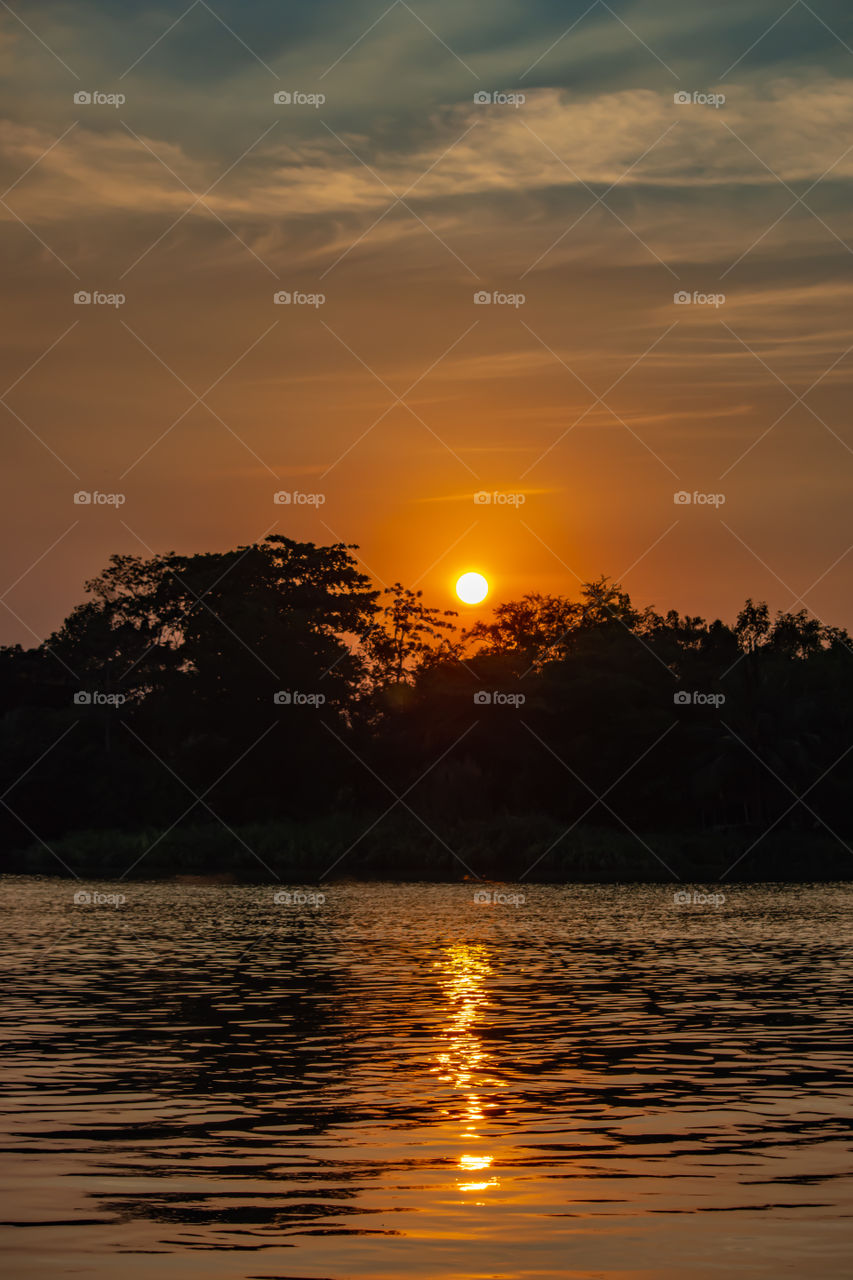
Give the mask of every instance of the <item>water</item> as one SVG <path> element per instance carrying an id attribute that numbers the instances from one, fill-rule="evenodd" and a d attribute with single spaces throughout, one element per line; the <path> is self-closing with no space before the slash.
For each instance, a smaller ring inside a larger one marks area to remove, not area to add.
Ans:
<path id="1" fill-rule="evenodd" d="M 666 886 L 486 886 L 527 901 L 478 904 L 469 885 L 330 884 L 321 905 L 275 903 L 273 888 L 168 883 L 75 885 L 68 881 L 7 878 L 0 885 L 4 902 L 2 1106 L 3 1226 L 9 1273 L 15 1277 L 232 1278 L 523 1278 L 848 1277 L 851 1251 L 850 1100 L 853 886 L 729 886 L 725 903 L 676 904 Z M 78 889 L 127 896 L 124 905 L 73 903 Z"/>

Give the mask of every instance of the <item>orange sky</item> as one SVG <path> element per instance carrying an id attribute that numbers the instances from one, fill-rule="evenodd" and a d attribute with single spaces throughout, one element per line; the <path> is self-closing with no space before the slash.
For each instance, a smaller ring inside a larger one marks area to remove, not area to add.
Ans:
<path id="1" fill-rule="evenodd" d="M 11 86 L 0 127 L 5 333 L 0 359 L 2 413 L 3 603 L 0 638 L 32 645 L 57 626 L 111 553 L 226 549 L 277 532 L 314 541 L 352 541 L 376 581 L 422 587 L 431 604 L 453 606 L 452 583 L 467 568 L 487 574 L 494 601 L 536 591 L 576 594 L 579 581 L 609 573 L 640 603 L 731 619 L 747 594 L 851 626 L 849 495 L 852 265 L 850 200 L 853 55 L 798 13 L 784 34 L 743 57 L 751 27 L 716 28 L 688 50 L 667 3 L 641 5 L 643 40 L 597 12 L 547 53 L 570 19 L 551 4 L 463 16 L 443 2 L 424 9 L 430 31 L 398 7 L 334 66 L 377 13 L 352 4 L 340 29 L 302 15 L 296 36 L 256 5 L 220 7 L 241 40 L 199 8 L 146 53 L 168 24 L 149 5 L 131 5 L 121 23 L 93 3 L 89 27 L 70 29 L 57 5 L 34 6 L 33 21 L 47 49 L 9 15 L 0 18 L 0 52 Z M 277 106 L 274 91 L 324 92 L 323 106 Z M 674 91 L 726 92 L 725 105 L 676 104 Z M 524 90 L 523 105 L 476 104 L 475 92 Z M 126 95 L 121 106 L 74 103 L 80 88 Z M 123 305 L 74 305 L 77 290 L 125 295 Z M 79 491 L 122 495 L 122 505 L 74 505 Z M 274 303 L 277 291 L 324 296 L 322 305 Z M 310 503 L 275 504 L 278 491 L 321 496 Z M 676 504 L 676 491 L 724 498 Z M 753 4 L 756 34 L 771 9 Z"/>

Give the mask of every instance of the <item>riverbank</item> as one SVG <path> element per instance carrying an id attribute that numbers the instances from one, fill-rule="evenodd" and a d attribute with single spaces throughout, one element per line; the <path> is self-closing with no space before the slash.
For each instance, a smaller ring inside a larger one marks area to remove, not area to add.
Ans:
<path id="1" fill-rule="evenodd" d="M 849 849 L 826 834 L 773 831 L 762 837 L 761 829 L 736 828 L 630 833 L 624 829 L 580 826 L 570 830 L 545 815 L 510 816 L 453 824 L 424 824 L 393 816 L 377 822 L 363 815 L 332 815 L 305 822 L 271 822 L 228 828 L 214 823 L 165 830 L 76 832 L 50 842 L 3 854 L 1 866 L 8 873 L 140 880 L 179 876 L 210 876 L 248 882 L 311 882 L 338 878 L 455 881 L 471 878 L 571 883 L 788 880 L 829 881 L 851 876 Z"/>

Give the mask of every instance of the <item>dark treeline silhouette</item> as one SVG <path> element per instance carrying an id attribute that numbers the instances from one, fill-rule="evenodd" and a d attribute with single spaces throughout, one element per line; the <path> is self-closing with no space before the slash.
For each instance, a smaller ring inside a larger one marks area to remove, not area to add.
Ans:
<path id="1" fill-rule="evenodd" d="M 535 594 L 495 607 L 493 620 L 460 632 L 452 618 L 401 585 L 377 592 L 344 544 L 322 547 L 278 536 L 227 553 L 113 558 L 60 629 L 36 649 L 0 649 L 0 835 L 16 869 L 123 872 L 139 857 L 139 874 L 210 867 L 319 873 L 344 853 L 340 872 L 519 874 L 537 858 L 540 875 L 655 873 L 659 847 L 692 870 L 721 871 L 727 859 L 708 860 L 714 848 L 750 854 L 744 872 L 772 872 L 784 841 L 807 879 L 812 851 L 832 850 L 833 866 L 848 868 L 853 760 L 849 732 L 853 681 L 850 637 L 801 611 L 771 616 L 766 605 L 748 600 L 733 625 L 636 607 L 620 586 L 604 578 L 583 586 L 577 600 Z M 595 851 L 631 847 L 639 860 L 628 866 Z"/>

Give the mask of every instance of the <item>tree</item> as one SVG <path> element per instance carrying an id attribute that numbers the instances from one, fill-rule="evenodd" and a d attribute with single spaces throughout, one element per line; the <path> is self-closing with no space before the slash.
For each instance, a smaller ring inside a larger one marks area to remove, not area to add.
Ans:
<path id="1" fill-rule="evenodd" d="M 755 604 L 749 597 L 738 615 L 735 626 L 735 632 L 741 649 L 748 654 L 752 654 L 765 643 L 771 627 L 768 606 L 764 603 Z"/>
<path id="2" fill-rule="evenodd" d="M 458 616 L 455 611 L 439 609 L 422 604 L 423 592 L 405 588 L 398 582 L 383 592 L 390 599 L 381 610 L 379 620 L 372 626 L 365 639 L 365 647 L 374 681 L 380 686 L 414 682 L 417 671 L 428 663 L 446 659 L 452 652 L 446 633 L 456 629 L 448 619 Z"/>
<path id="3" fill-rule="evenodd" d="M 478 622 L 464 633 L 464 642 L 479 644 L 478 652 L 485 655 L 518 653 L 524 665 L 538 665 L 563 656 L 567 650 L 569 636 L 580 624 L 582 617 L 582 607 L 562 597 L 530 592 L 520 600 L 497 605 L 494 610 L 494 622 Z"/>

